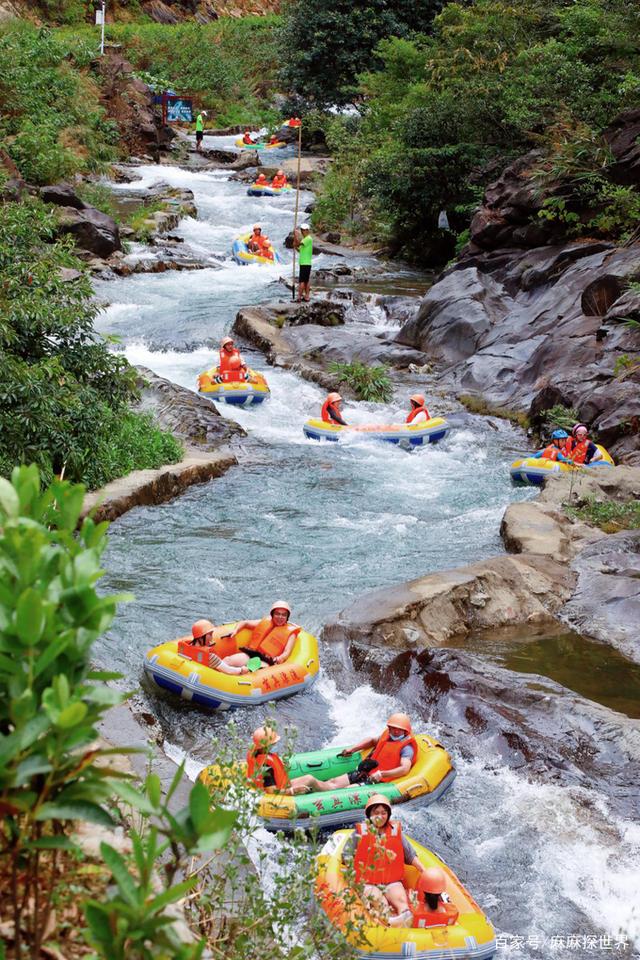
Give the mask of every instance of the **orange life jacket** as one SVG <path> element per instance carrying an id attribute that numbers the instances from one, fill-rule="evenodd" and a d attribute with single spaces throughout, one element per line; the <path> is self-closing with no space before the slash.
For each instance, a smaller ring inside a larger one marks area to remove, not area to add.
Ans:
<path id="1" fill-rule="evenodd" d="M 566 454 L 566 455 L 571 457 L 574 463 L 579 464 L 585 463 L 586 458 L 589 448 L 590 442 L 588 438 L 582 441 L 572 440 L 571 451 Z"/>
<path id="2" fill-rule="evenodd" d="M 412 408 L 407 417 L 405 423 L 411 423 L 420 413 L 424 413 L 426 415 L 426 419 L 429 420 L 430 416 L 427 408 L 423 405 L 416 407 Z"/>
<path id="3" fill-rule="evenodd" d="M 372 884 L 388 884 L 404 880 L 404 855 L 401 826 L 398 821 L 390 820 L 380 832 L 371 831 L 368 821 L 356 823 L 355 828 L 359 838 L 354 858 L 355 881 Z"/>
<path id="4" fill-rule="evenodd" d="M 236 382 L 244 379 L 244 374 L 242 369 L 243 365 L 240 353 L 236 348 L 230 353 L 221 347 L 219 354 L 219 373 L 224 382 Z"/>
<path id="5" fill-rule="evenodd" d="M 562 451 L 557 447 L 553 444 L 551 444 L 545 448 L 542 453 L 542 458 L 550 460 L 555 461 L 557 460 L 559 455 Z"/>
<path id="6" fill-rule="evenodd" d="M 286 185 L 287 181 L 286 182 L 286 177 L 280 177 L 274 176 L 271 185 L 274 189 L 279 189 Z"/>
<path id="7" fill-rule="evenodd" d="M 266 175 L 262 174 L 257 177 L 257 179 L 255 183 L 257 185 L 265 185 L 267 184 L 267 180 Z"/>
<path id="8" fill-rule="evenodd" d="M 431 910 L 425 902 L 412 909 L 413 917 L 413 927 L 416 928 L 451 925 L 455 924 L 459 915 L 459 911 L 453 904 L 449 903 L 441 902 L 437 910 Z"/>
<path id="9" fill-rule="evenodd" d="M 301 627 L 288 623 L 282 626 L 275 626 L 270 616 L 261 620 L 253 630 L 250 642 L 247 645 L 248 649 L 254 650 L 258 653 L 264 653 L 273 660 L 282 654 L 290 637 L 298 633 Z"/>
<path id="10" fill-rule="evenodd" d="M 391 740 L 388 729 L 385 729 L 368 759 L 378 760 L 378 769 L 382 774 L 382 782 L 388 782 L 396 778 L 390 777 L 384 775 L 384 771 L 395 769 L 401 764 L 401 751 L 408 745 L 412 746 L 414 750 L 414 764 L 417 757 L 417 743 L 413 736 L 407 735 L 400 740 Z"/>
<path id="11" fill-rule="evenodd" d="M 243 143 L 248 144 L 252 144 L 253 142 L 252 138 L 251 138 L 250 134 L 244 134 L 243 137 Z"/>
<path id="12" fill-rule="evenodd" d="M 195 645 L 189 640 L 178 640 L 178 653 L 183 656 L 195 662 L 208 667 L 212 666 L 211 661 L 211 654 L 214 653 L 216 662 L 219 655 L 211 646 L 205 646 Z"/>
<path id="13" fill-rule="evenodd" d="M 276 753 L 266 753 L 250 749 L 247 754 L 247 775 L 249 780 L 259 787 L 264 789 L 263 773 L 265 768 L 269 768 L 273 771 L 275 787 L 279 790 L 284 790 L 287 786 L 289 781 L 285 766 L 281 758 Z"/>
<path id="14" fill-rule="evenodd" d="M 334 408 L 333 403 L 327 400 L 326 400 L 322 406 L 321 417 L 323 422 L 332 423 L 337 423 L 339 422 L 332 417 L 331 412 Z"/>

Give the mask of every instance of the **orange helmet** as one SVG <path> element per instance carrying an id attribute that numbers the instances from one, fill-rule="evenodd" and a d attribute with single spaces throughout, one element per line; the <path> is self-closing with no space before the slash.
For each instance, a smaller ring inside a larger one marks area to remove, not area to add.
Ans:
<path id="1" fill-rule="evenodd" d="M 207 620 L 202 619 L 195 622 L 192 627 L 192 633 L 193 639 L 198 639 L 213 631 L 215 629 L 214 624 Z"/>
<path id="2" fill-rule="evenodd" d="M 416 403 L 421 406 L 425 405 L 425 399 L 424 395 L 420 394 L 415 394 L 410 397 L 410 401 Z"/>
<path id="3" fill-rule="evenodd" d="M 254 232 L 257 230 L 261 230 L 261 226 L 260 224 L 256 224 L 253 226 L 253 230 Z"/>
<path id="4" fill-rule="evenodd" d="M 408 715 L 404 713 L 399 712 L 391 715 L 387 721 L 387 726 L 396 727 L 403 730 L 408 734 L 412 734 L 412 727 L 410 719 Z"/>
<path id="5" fill-rule="evenodd" d="M 228 336 L 225 336 L 221 341 L 221 347 L 223 347 L 227 345 L 228 344 L 233 344 L 234 342 L 232 338 Z"/>
<path id="6" fill-rule="evenodd" d="M 256 747 L 265 749 L 279 742 L 281 738 L 273 728 L 269 726 L 263 726 L 256 729 L 253 733 L 253 742 Z"/>
<path id="7" fill-rule="evenodd" d="M 386 806 L 389 812 L 389 816 L 391 816 L 392 810 L 391 804 L 388 798 L 381 794 L 373 794 L 368 799 L 365 808 L 365 813 L 368 818 L 369 814 L 369 809 L 372 807 L 380 804 Z"/>
<path id="8" fill-rule="evenodd" d="M 433 867 L 427 869 L 420 874 L 416 888 L 418 893 L 427 893 L 440 895 L 446 890 L 446 876 L 443 870 L 437 867 Z"/>
<path id="9" fill-rule="evenodd" d="M 336 392 L 331 392 L 327 397 L 327 401 L 331 402 L 333 403 L 342 401 L 342 398 L 340 394 Z"/>
<path id="10" fill-rule="evenodd" d="M 276 600 L 272 605 L 270 610 L 270 614 L 273 614 L 275 610 L 281 609 L 286 611 L 289 616 L 291 613 L 291 608 L 289 604 L 284 600 Z"/>

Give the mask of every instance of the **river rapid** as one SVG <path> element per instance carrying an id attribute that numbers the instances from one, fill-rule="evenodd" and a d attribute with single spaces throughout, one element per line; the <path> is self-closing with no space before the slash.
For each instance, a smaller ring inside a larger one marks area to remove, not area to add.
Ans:
<path id="1" fill-rule="evenodd" d="M 220 411 L 238 421 L 249 434 L 237 451 L 239 464 L 222 477 L 160 507 L 135 509 L 111 525 L 105 587 L 135 592 L 136 604 L 125 605 L 97 652 L 100 662 L 124 673 L 129 689 L 141 683 L 143 651 L 158 642 L 188 631 L 192 621 L 204 615 L 218 621 L 261 616 L 275 597 L 285 596 L 294 608 L 294 619 L 313 631 L 363 591 L 503 553 L 498 533 L 501 515 L 508 501 L 531 494 L 510 488 L 507 466 L 524 439 L 511 425 L 463 414 L 453 415 L 454 431 L 440 446 L 411 453 L 369 442 L 325 445 L 304 440 L 302 422 L 318 413 L 324 392 L 288 371 L 266 367 L 272 398 L 257 409 Z M 479 739 L 461 744 L 454 724 L 435 724 L 428 708 L 412 699 L 411 684 L 369 682 L 337 651 L 323 644 L 321 677 L 309 693 L 279 703 L 278 724 L 296 726 L 298 749 L 348 743 L 381 729 L 390 711 L 402 708 L 414 716 L 417 729 L 436 733 L 453 755 L 459 775 L 445 799 L 429 808 L 401 814 L 407 832 L 438 851 L 447 860 L 494 922 L 503 954 L 514 958 L 636 956 L 623 937 L 638 932 L 640 826 L 610 812 L 606 784 L 575 788 L 564 787 L 553 774 L 531 780 L 525 768 L 513 769 Z M 194 190 L 199 219 L 187 219 L 173 232 L 210 261 L 210 268 L 186 273 L 144 274 L 95 284 L 97 297 L 107 305 L 95 324 L 102 333 L 117 334 L 129 359 L 194 390 L 198 373 L 212 365 L 219 337 L 228 332 L 239 307 L 289 295 L 279 280 L 292 266 L 239 266 L 230 259 L 231 242 L 240 231 L 259 221 L 288 261 L 282 242 L 292 226 L 294 197 L 252 198 L 222 170 L 196 172 L 169 166 L 141 166 L 139 183 L 112 186 L 130 194 L 160 181 Z M 186 758 L 191 774 L 212 759 L 230 721 L 228 715 L 209 715 L 146 690 L 148 709 L 160 718 L 169 754 Z M 354 404 L 346 409 L 351 422 L 398 419 L 407 403 L 406 391 L 398 391 L 390 405 Z M 422 279 L 393 265 L 383 274 L 385 289 L 404 291 Z M 234 713 L 233 723 L 247 737 L 266 712 Z M 353 321 L 384 327 L 394 323 L 373 304 Z M 245 347 L 250 365 L 265 370 L 264 357 Z M 354 255 L 349 265 L 381 268 L 373 259 Z M 230 139 L 206 138 L 205 147 L 228 147 Z M 331 266 L 332 257 L 315 257 L 314 267 Z M 437 413 L 438 398 L 428 397 L 428 406 Z M 313 196 L 301 195 L 302 210 Z"/>

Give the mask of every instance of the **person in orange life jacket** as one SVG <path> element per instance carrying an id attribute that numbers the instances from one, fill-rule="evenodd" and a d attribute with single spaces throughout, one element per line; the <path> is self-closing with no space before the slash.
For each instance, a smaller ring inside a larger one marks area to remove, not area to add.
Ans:
<path id="1" fill-rule="evenodd" d="M 243 139 L 243 143 L 246 144 L 251 145 L 249 144 L 254 144 L 256 142 L 252 139 L 249 128 L 248 129 L 244 131 Z"/>
<path id="2" fill-rule="evenodd" d="M 324 792 L 348 787 L 355 784 L 366 784 L 391 781 L 408 773 L 417 758 L 417 745 L 412 735 L 410 718 L 405 714 L 397 713 L 390 716 L 387 722 L 387 728 L 380 737 L 370 737 L 353 747 L 344 749 L 339 756 L 347 757 L 356 752 L 373 748 L 371 753 L 356 769 L 323 782 L 310 774 L 296 778 L 296 793 L 309 792 Z"/>
<path id="3" fill-rule="evenodd" d="M 250 657 L 258 657 L 268 665 L 280 664 L 286 661 L 291 654 L 295 641 L 300 629 L 297 625 L 288 623 L 291 612 L 289 604 L 282 599 L 274 602 L 270 611 L 270 616 L 261 620 L 245 620 L 238 623 L 233 632 L 232 637 L 236 636 L 242 629 L 249 629 L 253 632 L 250 641 L 239 649 Z"/>
<path id="4" fill-rule="evenodd" d="M 417 905 L 411 908 L 414 928 L 426 928 L 436 926 L 445 926 L 455 924 L 459 915 L 458 909 L 451 903 L 443 899 L 446 887 L 446 876 L 443 870 L 437 867 L 433 867 L 424 870 L 420 876 L 416 887 L 417 899 Z"/>
<path id="5" fill-rule="evenodd" d="M 253 785 L 264 790 L 269 793 L 278 792 L 287 792 L 289 781 L 287 773 L 282 759 L 271 749 L 281 738 L 272 727 L 266 726 L 255 729 L 253 735 L 253 744 L 247 754 L 247 777 Z"/>
<path id="6" fill-rule="evenodd" d="M 355 825 L 354 832 L 343 848 L 342 859 L 346 862 L 352 859 L 356 882 L 364 884 L 363 894 L 370 904 L 388 925 L 408 927 L 412 926 L 412 915 L 406 890 L 404 886 L 404 865 L 414 866 L 423 877 L 425 869 L 410 844 L 402 835 L 400 823 L 391 819 L 392 810 L 388 799 L 384 795 L 374 794 L 368 800 L 365 810 L 366 820 Z M 389 916 L 389 907 L 395 912 Z"/>
<path id="7" fill-rule="evenodd" d="M 251 252 L 256 253 L 268 259 L 273 259 L 273 252 L 270 240 L 267 236 L 263 235 L 260 225 L 255 225 L 252 234 L 247 243 L 248 248 Z"/>
<path id="8" fill-rule="evenodd" d="M 568 439 L 568 434 L 563 430 L 555 430 L 551 436 L 551 444 L 539 451 L 531 455 L 531 458 L 536 459 L 540 458 L 569 463 L 571 462 L 570 457 L 565 455 L 566 443 Z"/>
<path id="9" fill-rule="evenodd" d="M 208 666 L 225 674 L 245 674 L 249 671 L 246 666 L 249 658 L 246 654 L 240 653 L 221 658 L 212 649 L 209 653 L 209 661 Z M 192 638 L 191 645 L 195 647 L 209 647 L 213 645 L 213 632 L 215 628 L 214 624 L 207 620 L 199 620 L 192 625 Z"/>
<path id="10" fill-rule="evenodd" d="M 593 441 L 588 438 L 588 432 L 587 427 L 583 424 L 576 424 L 572 430 L 572 435 L 567 444 L 567 455 L 570 456 L 574 464 L 588 464 L 603 459 L 601 452 Z"/>
<path id="11" fill-rule="evenodd" d="M 230 380 L 234 379 L 241 381 L 249 378 L 249 373 L 246 365 L 242 360 L 240 353 L 235 346 L 232 338 L 228 337 L 224 337 L 221 342 L 218 372 L 221 378 L 226 375 L 225 379 Z"/>
<path id="12" fill-rule="evenodd" d="M 272 188 L 276 189 L 280 189 L 287 185 L 287 178 L 283 170 L 278 170 L 276 174 L 273 178 L 271 184 Z"/>
<path id="13" fill-rule="evenodd" d="M 341 424 L 339 425 L 348 425 L 342 416 L 341 406 L 342 400 L 340 394 L 336 392 L 332 392 L 327 397 L 322 407 L 321 416 L 323 422 Z"/>
<path id="14" fill-rule="evenodd" d="M 268 186 L 268 181 L 264 173 L 258 175 L 254 185 L 257 186 Z"/>
<path id="15" fill-rule="evenodd" d="M 430 417 L 428 410 L 425 405 L 425 397 L 421 394 L 415 394 L 410 397 L 411 408 L 405 422 L 407 423 L 427 421 Z"/>
<path id="16" fill-rule="evenodd" d="M 275 144 L 281 142 L 276 134 L 272 134 L 269 139 L 269 143 L 271 144 Z"/>

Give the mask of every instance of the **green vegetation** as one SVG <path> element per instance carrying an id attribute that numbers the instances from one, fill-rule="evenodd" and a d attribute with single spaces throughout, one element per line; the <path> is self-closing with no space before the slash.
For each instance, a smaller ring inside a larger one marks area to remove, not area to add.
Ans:
<path id="1" fill-rule="evenodd" d="M 359 362 L 346 363 L 332 362 L 328 368 L 330 372 L 338 374 L 341 383 L 347 384 L 355 393 L 359 400 L 375 402 L 389 402 L 393 395 L 393 385 L 388 373 L 388 369 L 385 365 L 369 366 Z"/>
<path id="2" fill-rule="evenodd" d="M 359 75 L 359 92 L 363 99 L 360 120 L 327 118 L 327 131 L 334 142 L 338 140 L 333 127 L 341 121 L 349 135 L 339 147 L 313 218 L 317 226 L 339 227 L 339 218 L 354 221 L 352 197 L 339 210 L 335 198 L 345 192 L 345 180 L 353 183 L 357 196 L 355 221 L 359 234 L 387 240 L 392 248 L 419 262 L 434 243 L 443 239 L 437 228 L 438 211 L 446 208 L 453 231 L 463 234 L 485 187 L 514 157 L 535 148 L 541 152 L 530 173 L 542 193 L 553 183 L 556 192 L 543 206 L 541 216 L 558 222 L 569 236 L 595 235 L 623 241 L 637 226 L 640 202 L 636 188 L 611 182 L 611 155 L 601 133 L 618 113 L 635 104 L 640 86 L 640 7 L 625 0 L 577 0 L 573 3 L 526 0 L 515 5 L 505 0 L 476 0 L 470 4 L 448 3 L 434 20 L 432 36 L 391 37 L 378 43 L 375 68 Z M 450 255 L 449 248 L 442 246 L 444 260 Z"/>
<path id="3" fill-rule="evenodd" d="M 528 415 L 523 411 L 515 410 L 508 408 L 497 407 L 492 405 L 482 397 L 471 395 L 461 395 L 457 398 L 467 410 L 472 413 L 484 416 L 494 416 L 501 419 L 505 419 L 524 430 L 528 429 L 530 425 Z"/>
<path id="4" fill-rule="evenodd" d="M 52 183 L 80 172 L 101 169 L 118 157 L 118 129 L 99 104 L 99 88 L 85 68 L 92 54 L 83 42 L 76 45 L 77 57 L 69 57 L 69 50 L 58 34 L 20 22 L 13 22 L 0 28 L 0 141 L 26 180 L 38 184 Z"/>
<path id="5" fill-rule="evenodd" d="M 70 480 L 83 480 L 94 488 L 132 469 L 152 467 L 179 459 L 182 451 L 176 440 L 153 425 L 148 417 L 130 413 L 129 406 L 136 397 L 135 372 L 125 359 L 109 351 L 106 344 L 92 330 L 96 310 L 87 273 L 67 282 L 61 272 L 65 267 L 83 271 L 83 265 L 72 255 L 69 240 L 55 240 L 55 219 L 42 203 L 30 202 L 0 204 L 0 474 L 8 475 L 17 462 L 35 462 L 47 480 L 62 472 Z"/>
<path id="6" fill-rule="evenodd" d="M 596 526 L 606 533 L 615 533 L 625 529 L 640 529 L 640 501 L 636 500 L 621 502 L 610 500 L 602 501 L 590 496 L 582 507 L 565 506 L 566 512 L 570 516 Z"/>
<path id="7" fill-rule="evenodd" d="M 575 424 L 580 420 L 578 412 L 573 408 L 569 408 L 561 404 L 557 404 L 552 407 L 543 411 L 540 415 L 540 422 L 541 430 L 548 433 L 555 429 L 563 429 L 570 433 Z"/>

